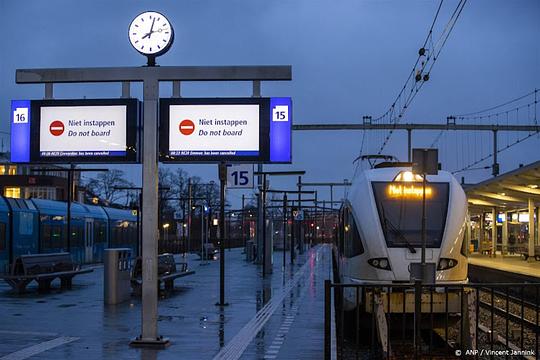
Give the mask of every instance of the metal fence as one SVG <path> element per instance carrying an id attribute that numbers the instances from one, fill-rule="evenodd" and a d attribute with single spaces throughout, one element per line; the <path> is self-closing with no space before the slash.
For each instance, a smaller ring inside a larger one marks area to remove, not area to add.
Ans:
<path id="1" fill-rule="evenodd" d="M 459 355 L 469 358 L 503 358 L 516 356 L 527 359 L 538 359 L 540 283 L 511 284 L 507 283 L 471 284 L 451 286 L 415 283 L 384 285 L 337 284 L 325 281 L 325 322 L 324 359 L 332 359 L 332 307 L 335 312 L 335 328 L 337 359 L 421 358 L 442 358 Z"/>

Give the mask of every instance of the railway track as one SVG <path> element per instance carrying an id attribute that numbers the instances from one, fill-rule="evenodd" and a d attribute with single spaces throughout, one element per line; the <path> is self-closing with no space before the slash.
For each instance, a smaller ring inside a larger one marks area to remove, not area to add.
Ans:
<path id="1" fill-rule="evenodd" d="M 540 318 L 539 305 L 526 300 L 522 297 L 518 297 L 511 295 L 508 289 L 504 292 L 496 290 L 492 288 L 479 288 L 477 303 L 478 314 L 477 319 L 477 329 L 486 335 L 487 341 L 490 345 L 490 350 L 493 350 L 496 343 L 503 346 L 503 351 L 510 351 L 516 354 L 523 354 L 522 357 L 528 359 L 536 359 L 539 351 Z"/>

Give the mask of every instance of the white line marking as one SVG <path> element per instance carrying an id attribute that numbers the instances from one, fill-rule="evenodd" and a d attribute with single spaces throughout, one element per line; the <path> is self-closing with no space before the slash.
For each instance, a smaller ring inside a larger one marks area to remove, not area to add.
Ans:
<path id="1" fill-rule="evenodd" d="M 278 356 L 274 355 L 266 355 L 265 354 L 264 359 L 274 359 Z"/>
<path id="2" fill-rule="evenodd" d="M 46 351 L 65 344 L 78 340 L 80 338 L 74 337 L 59 337 L 52 340 L 40 343 L 9 354 L 4 356 L 0 360 L 23 360 L 31 357 Z"/>
<path id="3" fill-rule="evenodd" d="M 233 338 L 214 358 L 214 360 L 224 359 L 233 360 L 239 359 L 249 344 L 279 307 L 284 300 L 298 284 L 309 267 L 310 262 L 308 260 L 294 275 L 292 279 L 288 281 L 286 285 L 282 289 L 281 293 L 279 293 L 268 302 Z M 314 251 L 318 252 L 323 248 L 319 247 Z"/>

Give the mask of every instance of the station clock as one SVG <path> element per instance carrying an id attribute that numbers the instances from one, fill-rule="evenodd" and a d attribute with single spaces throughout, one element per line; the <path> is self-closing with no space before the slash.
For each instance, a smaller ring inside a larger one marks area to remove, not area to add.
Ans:
<path id="1" fill-rule="evenodd" d="M 155 66 L 155 58 L 167 52 L 171 46 L 174 40 L 174 30 L 169 20 L 161 13 L 153 11 L 146 11 L 136 16 L 132 21 L 129 27 L 128 35 L 131 45 L 140 53 L 146 56 L 148 60 L 147 66 Z"/>

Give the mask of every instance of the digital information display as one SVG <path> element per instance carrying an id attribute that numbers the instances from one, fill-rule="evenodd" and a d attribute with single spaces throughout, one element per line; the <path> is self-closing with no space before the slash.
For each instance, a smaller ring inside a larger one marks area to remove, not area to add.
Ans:
<path id="1" fill-rule="evenodd" d="M 102 100 L 49 100 L 24 102 L 25 106 L 21 106 L 21 102 L 12 101 L 12 133 L 19 133 L 18 138 L 25 138 L 25 146 L 19 148 L 12 146 L 12 161 L 23 162 L 86 163 L 137 162 L 137 130 L 139 107 L 138 99 L 104 99 Z M 24 130 L 19 124 L 24 115 L 28 121 Z"/>
<path id="2" fill-rule="evenodd" d="M 244 162 L 291 163 L 291 137 L 292 107 L 291 98 L 174 98 L 174 99 L 160 99 L 160 160 L 164 162 L 216 162 L 223 161 Z"/>

